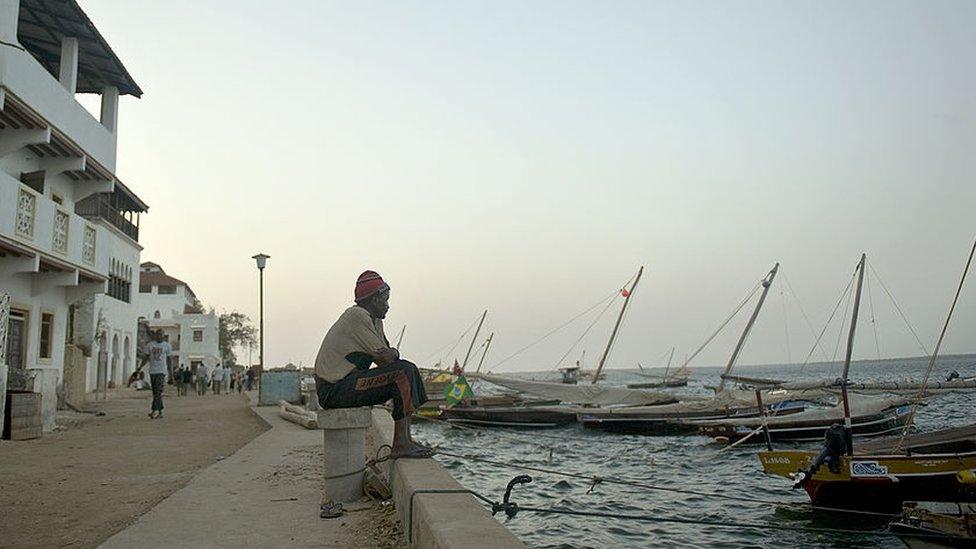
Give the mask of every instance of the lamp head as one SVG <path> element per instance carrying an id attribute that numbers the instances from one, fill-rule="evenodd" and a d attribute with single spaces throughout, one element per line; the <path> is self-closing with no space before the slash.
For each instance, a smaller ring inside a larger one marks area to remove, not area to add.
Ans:
<path id="1" fill-rule="evenodd" d="M 251 257 L 256 260 L 258 270 L 262 270 L 265 268 L 267 259 L 271 256 L 261 253 Z"/>

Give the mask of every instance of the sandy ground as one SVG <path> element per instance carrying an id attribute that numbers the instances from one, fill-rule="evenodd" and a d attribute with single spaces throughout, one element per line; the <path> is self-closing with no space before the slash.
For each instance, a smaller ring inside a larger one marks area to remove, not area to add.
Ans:
<path id="1" fill-rule="evenodd" d="M 318 516 L 323 494 L 323 456 L 322 431 L 306 429 L 281 418 L 277 407 L 260 407 L 253 410 L 272 428 L 256 437 L 236 452 L 200 471 L 183 487 L 106 541 L 99 549 L 159 548 L 172 549 L 326 548 L 361 549 L 403 546 L 402 528 L 397 524 L 394 507 L 388 502 L 376 502 L 366 498 L 346 505 L 347 514 L 337 519 L 322 519 Z"/>
<path id="2" fill-rule="evenodd" d="M 347 514 L 342 518 L 335 521 L 345 534 L 342 544 L 330 544 L 324 545 L 347 548 L 370 548 L 395 549 L 407 547 L 405 533 L 396 515 L 396 510 L 391 501 L 373 501 L 367 495 L 358 503 L 346 504 Z M 270 488 L 321 486 L 323 455 L 324 448 L 321 444 L 294 447 L 285 452 L 280 463 L 271 470 L 261 475 L 260 479 Z"/>
<path id="3" fill-rule="evenodd" d="M 235 451 L 266 429 L 267 425 L 249 409 L 247 398 L 238 394 L 176 397 L 168 386 L 163 419 L 150 420 L 147 416 L 151 396 L 148 391 L 124 391 L 87 407 L 104 411 L 104 416 L 70 412 L 59 414 L 59 422 L 65 429 L 46 434 L 40 439 L 18 442 L 0 440 L 0 547 L 94 547 L 135 520 L 165 498 L 186 484 L 196 472 Z"/>

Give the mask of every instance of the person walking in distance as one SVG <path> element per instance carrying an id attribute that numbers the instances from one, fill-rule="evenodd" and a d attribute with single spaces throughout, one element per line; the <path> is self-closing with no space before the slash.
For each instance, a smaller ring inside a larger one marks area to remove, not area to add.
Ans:
<path id="1" fill-rule="evenodd" d="M 186 397 L 189 387 L 192 383 L 192 374 L 189 368 L 188 369 L 184 365 L 181 369 L 182 379 L 182 395 Z"/>
<path id="2" fill-rule="evenodd" d="M 219 364 L 217 364 L 214 369 L 212 374 L 213 394 L 219 395 L 221 391 L 221 387 L 223 383 L 224 371 L 223 367 Z"/>
<path id="3" fill-rule="evenodd" d="M 163 404 L 162 396 L 166 381 L 168 357 L 172 354 L 172 350 L 168 342 L 164 341 L 163 332 L 158 329 L 154 335 L 154 340 L 148 344 L 145 358 L 139 368 L 141 369 L 148 360 L 151 387 L 153 396 L 149 418 L 154 419 L 162 418 Z"/>
<path id="4" fill-rule="evenodd" d="M 198 396 L 202 396 L 206 394 L 208 385 L 208 371 L 205 363 L 201 362 L 197 364 L 196 373 L 196 383 Z"/>
<path id="5" fill-rule="evenodd" d="M 183 374 L 184 366 L 181 364 L 173 373 L 173 381 L 177 391 L 177 396 L 183 396 L 184 394 Z"/>
<path id="6" fill-rule="evenodd" d="M 230 394 L 230 383 L 232 374 L 232 370 L 229 365 L 225 365 L 223 369 L 223 388 L 224 394 Z"/>

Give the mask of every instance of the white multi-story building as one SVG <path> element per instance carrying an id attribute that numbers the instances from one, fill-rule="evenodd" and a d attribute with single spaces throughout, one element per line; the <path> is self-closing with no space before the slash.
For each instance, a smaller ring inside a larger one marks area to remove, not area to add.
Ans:
<path id="1" fill-rule="evenodd" d="M 167 274 L 157 263 L 147 262 L 141 265 L 139 291 L 136 297 L 136 305 L 142 317 L 146 318 L 150 329 L 162 330 L 174 351 L 170 365 L 175 368 L 182 364 L 194 371 L 200 363 L 205 364 L 210 371 L 220 362 L 219 337 L 219 319 L 216 314 L 204 312 L 190 286 L 185 282 Z"/>
<path id="2" fill-rule="evenodd" d="M 115 176 L 119 97 L 123 95 L 141 96 L 141 90 L 75 0 L 0 0 L 0 249 L 0 293 L 10 294 L 7 347 L 4 358 L 8 368 L 8 388 L 41 392 L 45 430 L 53 427 L 59 387 L 64 379 L 65 343 L 77 344 L 88 356 L 82 383 L 91 390 L 100 380 L 121 383 L 135 362 L 136 312 L 130 303 L 139 273 L 138 217 L 148 206 Z M 99 94 L 101 101 L 100 117 L 96 118 L 76 100 L 76 94 Z"/>

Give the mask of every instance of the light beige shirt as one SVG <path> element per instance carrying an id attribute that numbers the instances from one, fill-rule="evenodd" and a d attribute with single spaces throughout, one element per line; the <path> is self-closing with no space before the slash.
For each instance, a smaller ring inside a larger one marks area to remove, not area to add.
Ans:
<path id="1" fill-rule="evenodd" d="M 382 320 L 372 318 L 367 310 L 358 306 L 352 306 L 343 312 L 324 337 L 315 361 L 315 374 L 329 382 L 337 382 L 357 367 L 346 358 L 349 354 L 357 352 L 371 354 L 389 346 L 383 330 Z"/>

